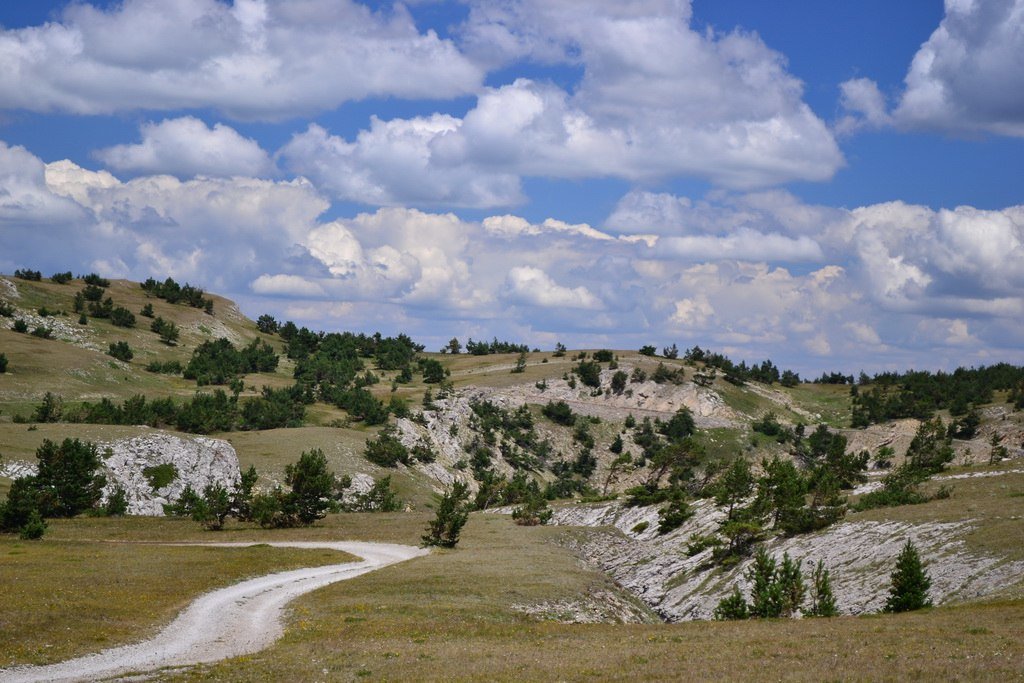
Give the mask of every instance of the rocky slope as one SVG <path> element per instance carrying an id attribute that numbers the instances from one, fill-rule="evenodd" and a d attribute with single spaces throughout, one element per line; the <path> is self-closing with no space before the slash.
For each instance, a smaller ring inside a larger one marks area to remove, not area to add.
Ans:
<path id="1" fill-rule="evenodd" d="M 552 524 L 592 528 L 585 533 L 566 535 L 566 542 L 582 558 L 610 574 L 669 621 L 710 619 L 717 604 L 737 584 L 745 595 L 749 587 L 745 575 L 751 559 L 727 570 L 710 566 L 711 549 L 690 556 L 686 549 L 695 536 L 713 532 L 724 515 L 709 500 L 694 504 L 695 515 L 679 529 L 660 537 L 657 533 L 658 507 L 625 508 L 616 503 L 557 508 Z M 937 604 L 962 601 L 992 594 L 1020 580 L 1024 572 L 1024 562 L 970 552 L 961 538 L 974 527 L 974 519 L 955 523 L 845 522 L 818 533 L 770 541 L 764 547 L 779 558 L 784 553 L 803 561 L 805 576 L 820 559 L 830 571 L 840 612 L 852 615 L 878 611 L 883 607 L 896 556 L 908 538 L 918 549 L 933 580 L 931 593 Z"/>

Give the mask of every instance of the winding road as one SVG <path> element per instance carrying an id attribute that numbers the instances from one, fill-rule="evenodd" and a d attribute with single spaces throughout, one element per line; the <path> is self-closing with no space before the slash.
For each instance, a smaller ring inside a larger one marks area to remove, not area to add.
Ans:
<path id="1" fill-rule="evenodd" d="M 361 557 L 363 561 L 280 572 L 249 580 L 205 594 L 180 613 L 177 618 L 152 639 L 49 665 L 0 670 L 0 681 L 7 683 L 92 680 L 134 672 L 144 672 L 162 668 L 193 665 L 256 652 L 270 645 L 283 634 L 282 613 L 286 604 L 298 596 L 335 582 L 352 578 L 380 568 L 426 554 L 426 550 L 406 545 L 361 542 L 276 542 L 265 544 L 278 547 L 339 550 Z M 226 547 L 244 547 L 257 543 L 212 543 L 207 545 Z"/>

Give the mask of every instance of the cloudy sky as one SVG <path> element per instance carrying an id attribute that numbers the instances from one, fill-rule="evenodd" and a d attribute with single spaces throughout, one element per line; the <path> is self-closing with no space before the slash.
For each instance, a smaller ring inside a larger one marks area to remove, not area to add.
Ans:
<path id="1" fill-rule="evenodd" d="M 34 0 L 0 5 L 0 272 L 26 267 L 140 279 L 170 276 L 233 297 L 251 317 L 265 312 L 319 329 L 408 333 L 435 349 L 451 337 L 502 338 L 550 349 L 557 340 L 574 347 L 702 346 L 755 362 L 766 357 L 802 372 L 942 368 L 1024 359 L 1024 0 L 860 0 L 856 2 L 717 0 L 427 0 L 363 3 L 352 0 Z"/>

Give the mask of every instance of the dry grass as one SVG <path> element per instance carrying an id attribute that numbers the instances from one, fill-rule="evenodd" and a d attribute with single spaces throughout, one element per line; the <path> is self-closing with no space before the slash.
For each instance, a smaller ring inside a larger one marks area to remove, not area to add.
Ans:
<path id="1" fill-rule="evenodd" d="M 171 541 L 189 540 L 202 542 L 240 540 L 237 533 L 221 534 L 203 533 L 196 524 L 186 521 L 136 518 L 120 520 L 81 519 L 50 522 L 51 530 L 43 541 L 27 542 L 0 535 L 0 585 L 7 587 L 0 609 L 0 666 L 47 663 L 133 641 L 153 633 L 199 594 L 255 576 L 283 570 L 349 561 L 355 558 L 335 551 L 261 547 L 243 548 L 173 547 L 151 543 L 156 540 Z"/>
<path id="2" fill-rule="evenodd" d="M 511 604 L 589 595 L 612 588 L 602 576 L 583 569 L 552 541 L 564 530 L 516 528 L 506 519 L 482 516 L 472 519 L 460 546 L 325 589 L 296 601 L 284 640 L 264 652 L 180 674 L 181 680 L 445 680 L 794 680 L 1019 679 L 1024 666 L 1024 645 L 1018 636 L 1024 626 L 1024 605 L 1018 602 L 931 610 L 920 614 L 819 620 L 661 625 L 569 625 L 527 618 L 511 609 Z"/>

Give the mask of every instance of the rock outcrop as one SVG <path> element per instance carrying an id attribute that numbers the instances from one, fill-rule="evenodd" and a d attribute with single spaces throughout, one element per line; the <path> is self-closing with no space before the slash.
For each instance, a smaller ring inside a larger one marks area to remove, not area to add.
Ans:
<path id="1" fill-rule="evenodd" d="M 745 575 L 751 559 L 727 570 L 711 566 L 710 549 L 690 555 L 686 548 L 695 536 L 715 531 L 723 513 L 707 500 L 694 503 L 695 515 L 679 529 L 663 536 L 657 534 L 658 511 L 656 507 L 627 508 L 614 504 L 563 507 L 555 511 L 552 524 L 603 528 L 584 534 L 568 534 L 565 541 L 581 557 L 609 573 L 617 582 L 637 595 L 668 621 L 710 619 L 718 602 L 737 584 L 745 594 L 749 588 Z M 1018 581 L 1024 572 L 1024 563 L 970 551 L 961 537 L 972 528 L 971 520 L 955 523 L 845 522 L 818 533 L 771 541 L 764 547 L 778 557 L 787 552 L 795 559 L 803 560 L 805 577 L 820 559 L 831 572 L 833 590 L 841 613 L 856 614 L 879 611 L 884 604 L 895 560 L 907 538 L 915 542 L 932 580 L 931 594 L 936 604 L 966 600 L 992 594 Z"/>
<path id="2" fill-rule="evenodd" d="M 129 514 L 159 516 L 164 514 L 162 505 L 176 502 L 187 486 L 200 494 L 207 485 L 220 484 L 229 488 L 237 485 L 240 478 L 238 459 L 233 447 L 227 441 L 203 437 L 185 438 L 165 433 L 154 432 L 131 438 L 98 444 L 103 460 L 107 484 L 104 494 L 108 495 L 118 486 L 126 493 Z M 174 469 L 174 475 L 170 482 L 154 490 L 146 473 L 149 469 L 170 464 Z"/>

